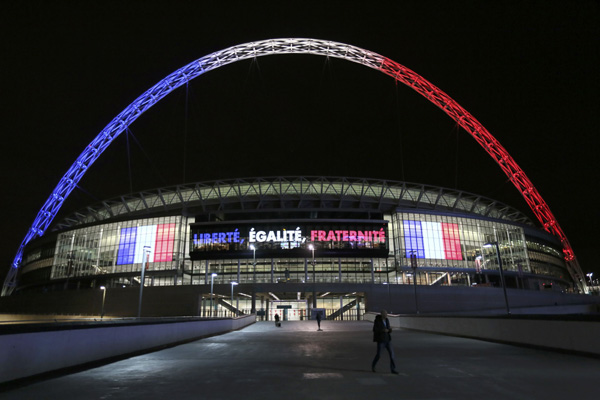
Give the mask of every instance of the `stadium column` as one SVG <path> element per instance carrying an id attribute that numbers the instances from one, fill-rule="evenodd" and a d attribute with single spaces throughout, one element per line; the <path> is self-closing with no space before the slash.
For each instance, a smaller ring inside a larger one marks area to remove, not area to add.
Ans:
<path id="1" fill-rule="evenodd" d="M 196 316 L 201 317 L 202 315 L 202 311 L 204 303 L 204 299 L 202 296 L 202 292 L 198 293 L 198 306 L 196 309 Z"/>
<path id="2" fill-rule="evenodd" d="M 190 281 L 190 285 L 193 285 L 194 266 L 194 261 L 192 258 L 191 262 L 191 266 Z M 184 272 L 185 271 L 185 267 L 184 267 L 183 271 Z M 182 280 L 183 282 L 183 277 Z"/>
<path id="3" fill-rule="evenodd" d="M 113 253 L 112 264 L 112 268 L 111 273 L 113 273 L 113 275 L 116 271 L 116 267 L 118 258 L 118 252 L 119 246 L 115 246 L 114 252 Z M 119 233 L 121 229 L 119 225 L 118 228 Z"/>
<path id="4" fill-rule="evenodd" d="M 307 282 L 308 280 L 308 260 L 306 257 L 304 260 L 304 282 Z"/>
<path id="5" fill-rule="evenodd" d="M 208 282 L 208 275 L 209 265 L 209 261 L 207 260 L 205 260 L 205 278 L 204 283 L 207 284 Z"/>
<path id="6" fill-rule="evenodd" d="M 315 293 L 313 292 L 312 294 L 308 292 L 306 293 L 307 307 L 307 320 L 310 319 L 311 314 L 311 310 L 312 308 L 316 308 L 316 298 L 313 294 Z"/>
<path id="7" fill-rule="evenodd" d="M 268 298 L 265 298 L 265 296 L 262 296 L 261 299 L 261 307 L 263 310 L 267 310 L 265 312 L 265 320 L 268 320 L 269 312 L 269 305 L 270 303 Z M 266 305 L 262 306 L 262 305 L 266 303 Z"/>

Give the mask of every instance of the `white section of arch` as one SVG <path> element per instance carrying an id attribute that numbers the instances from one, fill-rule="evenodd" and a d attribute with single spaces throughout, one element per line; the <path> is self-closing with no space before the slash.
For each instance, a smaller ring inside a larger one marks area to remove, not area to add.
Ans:
<path id="1" fill-rule="evenodd" d="M 295 38 L 284 38 L 259 41 L 237 45 L 205 56 L 192 62 L 169 75 L 140 96 L 109 123 L 84 150 L 61 179 L 38 213 L 31 227 L 20 245 L 2 289 L 2 296 L 9 295 L 16 285 L 17 271 L 21 263 L 25 246 L 36 237 L 43 235 L 66 199 L 92 164 L 120 134 L 142 114 L 172 91 L 200 75 L 217 68 L 234 62 L 263 56 L 283 54 L 311 54 L 342 59 L 360 64 L 380 71 L 391 76 L 414 89 L 439 107 L 468 131 L 500 165 L 522 193 L 523 191 L 514 180 L 515 171 L 507 171 L 503 164 L 507 157 L 501 150 L 502 159 L 495 157 L 488 148 L 504 150 L 495 139 L 483 138 L 470 128 L 474 118 L 448 96 L 433 85 L 409 69 L 379 54 L 350 45 L 317 39 Z M 581 271 L 574 271 L 570 272 L 575 278 Z M 537 216 L 544 225 L 549 222 L 541 219 L 534 208 Z M 550 220 L 554 226 L 555 221 L 550 213 Z M 535 206 L 528 202 L 531 208 Z M 477 123 L 478 128 L 483 126 Z M 531 190 L 532 185 L 526 189 Z"/>

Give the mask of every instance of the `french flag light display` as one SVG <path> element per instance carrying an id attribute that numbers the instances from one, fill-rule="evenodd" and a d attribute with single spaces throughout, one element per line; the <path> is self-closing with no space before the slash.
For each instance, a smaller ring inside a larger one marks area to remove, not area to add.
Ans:
<path id="1" fill-rule="evenodd" d="M 140 263 L 144 262 L 144 247 L 150 247 L 150 253 L 149 262 L 173 261 L 173 249 L 175 233 L 175 224 L 160 224 L 126 228 L 122 228 L 121 230 L 117 260 L 117 265 Z"/>
<path id="2" fill-rule="evenodd" d="M 458 260 L 462 260 L 461 247 L 458 224 L 452 223 L 416 221 L 412 220 L 403 220 L 405 246 L 406 250 L 406 257 L 409 258 L 411 254 L 415 254 L 417 258 L 437 259 Z"/>

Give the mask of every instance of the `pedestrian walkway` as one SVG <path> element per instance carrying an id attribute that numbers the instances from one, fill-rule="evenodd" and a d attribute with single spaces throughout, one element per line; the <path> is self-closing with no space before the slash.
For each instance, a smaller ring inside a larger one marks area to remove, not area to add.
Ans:
<path id="1" fill-rule="evenodd" d="M 390 374 L 388 355 L 383 353 L 376 373 L 371 372 L 371 362 L 377 348 L 372 341 L 372 323 L 321 321 L 322 331 L 317 331 L 317 321 L 284 321 L 279 329 L 271 322 L 259 322 L 244 329 L 112 363 L 96 368 L 38 382 L 0 393 L 0 399 L 148 399 L 258 399 L 262 400 L 319 399 L 368 399 L 372 398 L 399 399 L 556 399 L 575 398 L 583 400 L 600 398 L 600 389 L 597 382 L 600 372 L 600 359 L 473 340 L 408 331 L 394 331 L 392 335 L 399 375 Z"/>

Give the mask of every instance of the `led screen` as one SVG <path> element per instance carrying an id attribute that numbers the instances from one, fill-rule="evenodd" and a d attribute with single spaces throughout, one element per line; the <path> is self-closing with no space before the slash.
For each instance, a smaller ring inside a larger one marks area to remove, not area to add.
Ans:
<path id="1" fill-rule="evenodd" d="M 294 221 L 278 221 L 267 223 L 235 222 L 219 224 L 200 223 L 191 225 L 190 234 L 190 257 L 198 259 L 224 257 L 254 257 L 254 252 L 261 257 L 274 257 L 278 256 L 301 257 L 312 256 L 311 250 L 313 248 L 317 257 L 338 256 L 383 257 L 389 255 L 387 221 L 347 221 L 339 222 L 303 220 Z"/>
<path id="2" fill-rule="evenodd" d="M 117 265 L 140 263 L 144 262 L 144 247 L 150 248 L 150 253 L 149 262 L 172 261 L 175 232 L 175 224 L 160 224 L 126 228 L 122 228 L 120 233 L 119 246 L 117 261 Z"/>
<path id="3" fill-rule="evenodd" d="M 406 251 L 406 258 L 410 258 L 410 254 L 415 254 L 417 258 L 437 259 L 458 260 L 462 260 L 461 246 L 458 225 L 454 223 L 428 222 L 424 221 L 403 220 L 404 234 L 404 239 Z"/>

